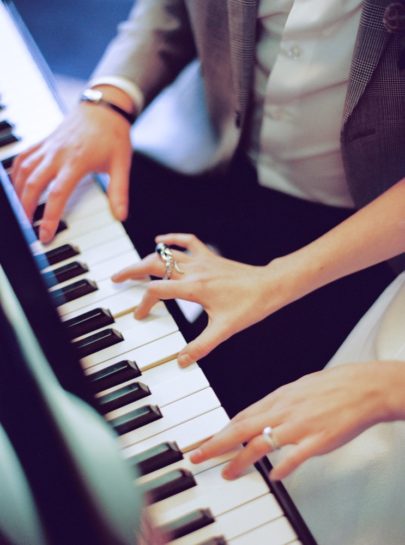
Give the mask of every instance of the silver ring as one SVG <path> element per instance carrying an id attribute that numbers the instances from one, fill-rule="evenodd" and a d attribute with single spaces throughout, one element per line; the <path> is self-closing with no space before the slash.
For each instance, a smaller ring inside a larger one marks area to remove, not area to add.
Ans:
<path id="1" fill-rule="evenodd" d="M 263 429 L 262 434 L 263 438 L 268 445 L 271 449 L 271 451 L 274 451 L 280 449 L 280 446 L 274 435 L 273 427 L 267 426 Z"/>
<path id="2" fill-rule="evenodd" d="M 180 267 L 177 262 L 174 258 L 172 250 L 166 244 L 162 243 L 158 243 L 155 248 L 155 250 L 161 260 L 165 266 L 165 273 L 162 279 L 170 279 L 174 270 L 180 274 L 184 274 L 184 271 Z"/>

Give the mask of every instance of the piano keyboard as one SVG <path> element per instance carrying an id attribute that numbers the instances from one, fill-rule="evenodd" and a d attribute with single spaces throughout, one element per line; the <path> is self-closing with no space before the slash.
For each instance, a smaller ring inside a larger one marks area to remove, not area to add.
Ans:
<path id="1" fill-rule="evenodd" d="M 316 543 L 303 535 L 298 538 L 299 526 L 290 521 L 259 472 L 252 468 L 241 478 L 230 483 L 221 478 L 221 470 L 229 456 L 211 460 L 197 466 L 190 463 L 187 454 L 202 441 L 218 431 L 229 421 L 217 397 L 197 364 L 181 370 L 176 363 L 176 355 L 186 342 L 162 302 L 158 304 L 144 321 L 136 321 L 133 316 L 134 307 L 139 303 L 145 290 L 145 282 L 113 284 L 110 279 L 112 273 L 140 259 L 122 225 L 113 218 L 106 197 L 93 179 L 88 178 L 81 183 L 68 203 L 59 232 L 51 244 L 44 246 L 39 242 L 34 243 L 34 253 L 47 256 L 50 266 L 42 272 L 49 278 L 57 274 L 50 291 L 54 294 L 60 314 L 81 357 L 82 366 L 94 391 L 106 420 L 115 430 L 127 463 L 139 465 L 142 474 L 137 483 L 151 499 L 149 509 L 153 522 L 170 536 L 175 545 L 219 545 L 227 543 L 234 545 L 297 545 L 301 543 Z M 50 133 L 62 118 L 61 110 L 5 3 L 0 1 L 0 38 L 10 54 L 0 56 L 0 73 L 14 75 L 1 83 L 0 159 L 7 168 L 14 156 Z M 14 135 L 15 140 L 7 142 L 4 134 Z M 37 227 L 41 214 L 40 206 L 35 219 Z"/>

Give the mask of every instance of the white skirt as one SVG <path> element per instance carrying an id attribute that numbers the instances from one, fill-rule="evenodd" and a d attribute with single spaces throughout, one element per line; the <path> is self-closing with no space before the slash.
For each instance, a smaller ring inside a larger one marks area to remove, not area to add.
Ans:
<path id="1" fill-rule="evenodd" d="M 405 421 L 379 424 L 367 430 L 350 442 L 331 453 L 308 460 L 283 482 L 319 545 L 405 545 Z M 326 367 L 355 362 L 362 363 L 372 360 L 396 359 L 405 361 L 405 273 L 402 273 L 383 293 L 354 329 Z M 269 457 L 274 463 L 281 458 L 288 446 Z"/>

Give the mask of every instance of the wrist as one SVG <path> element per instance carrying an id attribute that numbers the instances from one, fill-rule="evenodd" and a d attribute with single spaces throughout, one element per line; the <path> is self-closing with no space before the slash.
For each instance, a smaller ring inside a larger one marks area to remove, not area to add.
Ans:
<path id="1" fill-rule="evenodd" d="M 87 89 L 81 94 L 80 102 L 98 106 L 111 111 L 125 119 L 131 126 L 135 120 L 137 112 L 132 98 L 124 91 L 111 85 L 97 85 Z"/>

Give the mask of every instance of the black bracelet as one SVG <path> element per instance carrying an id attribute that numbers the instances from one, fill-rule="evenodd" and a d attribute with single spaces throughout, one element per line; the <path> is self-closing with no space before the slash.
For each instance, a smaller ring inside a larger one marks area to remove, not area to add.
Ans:
<path id="1" fill-rule="evenodd" d="M 110 109 L 121 115 L 123 117 L 132 125 L 136 118 L 136 112 L 132 113 L 128 112 L 115 104 L 108 101 L 104 99 L 102 91 L 95 89 L 85 89 L 80 98 L 80 102 L 86 102 L 91 104 L 100 105 Z"/>

